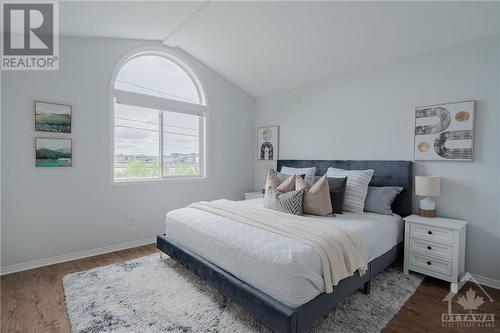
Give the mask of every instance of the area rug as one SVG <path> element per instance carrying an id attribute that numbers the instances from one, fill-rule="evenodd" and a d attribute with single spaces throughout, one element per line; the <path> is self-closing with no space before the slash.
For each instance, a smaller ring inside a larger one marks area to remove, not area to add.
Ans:
<path id="1" fill-rule="evenodd" d="M 64 279 L 66 305 L 73 333 L 92 332 L 226 332 L 273 332 L 252 316 L 208 286 L 187 270 L 168 257 L 161 260 L 158 253 L 125 262 L 67 275 Z M 400 309 L 422 281 L 422 277 L 415 275 L 403 275 L 400 269 L 390 268 L 376 276 L 372 283 L 370 296 L 358 291 L 342 301 L 335 310 L 315 323 L 309 332 L 379 332 Z"/>

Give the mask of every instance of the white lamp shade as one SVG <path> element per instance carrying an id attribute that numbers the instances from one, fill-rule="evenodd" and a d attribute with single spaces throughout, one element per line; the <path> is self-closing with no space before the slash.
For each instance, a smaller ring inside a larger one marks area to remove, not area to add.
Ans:
<path id="1" fill-rule="evenodd" d="M 440 196 L 440 177 L 430 176 L 415 176 L 415 194 L 419 196 Z"/>

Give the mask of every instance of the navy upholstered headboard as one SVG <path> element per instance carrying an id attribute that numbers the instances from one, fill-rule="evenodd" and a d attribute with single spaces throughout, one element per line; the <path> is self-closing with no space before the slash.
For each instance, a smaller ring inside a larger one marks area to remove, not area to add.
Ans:
<path id="1" fill-rule="evenodd" d="M 332 167 L 349 170 L 355 170 L 374 169 L 374 174 L 370 184 L 374 186 L 402 186 L 404 189 L 397 197 L 393 204 L 392 208 L 393 212 L 398 214 L 404 217 L 412 214 L 412 161 L 393 161 L 371 160 L 277 160 L 277 171 L 280 171 L 282 166 L 286 166 L 299 168 L 306 167 L 316 167 L 316 175 L 324 175 L 329 167 Z"/>

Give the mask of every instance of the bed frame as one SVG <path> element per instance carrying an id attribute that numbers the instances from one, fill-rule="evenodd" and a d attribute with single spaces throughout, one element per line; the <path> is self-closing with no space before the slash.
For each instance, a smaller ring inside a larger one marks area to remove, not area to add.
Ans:
<path id="1" fill-rule="evenodd" d="M 196 275 L 256 317 L 260 321 L 277 332 L 290 333 L 302 332 L 306 330 L 318 319 L 326 315 L 345 297 L 363 287 L 365 294 L 370 293 L 370 282 L 373 277 L 399 258 L 402 251 L 402 242 L 384 254 L 368 263 L 367 273 L 362 276 L 356 275 L 343 279 L 334 289 L 333 293 L 328 294 L 324 293 L 297 308 L 291 308 L 248 284 L 170 239 L 165 235 L 157 235 L 157 246 L 161 251 L 180 263 Z M 354 161 L 310 160 L 278 160 L 277 170 L 281 170 L 281 166 L 300 167 L 306 167 L 317 166 L 316 175 L 324 175 L 328 167 L 333 167 L 352 170 L 375 169 L 374 175 L 370 184 L 376 186 L 400 186 L 404 189 L 394 202 L 392 207 L 394 212 L 404 217 L 411 214 L 412 190 L 412 161 Z"/>

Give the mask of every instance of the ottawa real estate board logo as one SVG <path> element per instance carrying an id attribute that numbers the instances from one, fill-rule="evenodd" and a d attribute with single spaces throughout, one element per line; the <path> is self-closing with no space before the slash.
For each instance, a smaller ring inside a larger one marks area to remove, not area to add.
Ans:
<path id="1" fill-rule="evenodd" d="M 59 62 L 59 50 L 58 3 L 55 1 L 39 1 L 35 2 L 17 1 L 2 1 L 1 6 L 2 29 L 1 58 L 0 68 L 3 70 L 58 70 Z"/>
<path id="2" fill-rule="evenodd" d="M 458 284 L 459 287 L 457 293 L 451 292 L 447 294 L 443 301 L 448 302 L 448 312 L 441 315 L 442 327 L 448 328 L 453 327 L 465 328 L 465 329 L 474 327 L 481 328 L 491 328 L 495 327 L 495 314 L 482 311 L 479 309 L 483 304 L 495 302 L 490 296 L 473 277 L 470 273 L 466 273 L 462 278 Z M 456 302 L 463 310 L 453 309 L 453 303 Z"/>

